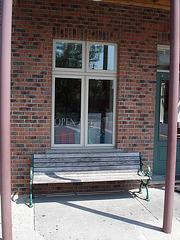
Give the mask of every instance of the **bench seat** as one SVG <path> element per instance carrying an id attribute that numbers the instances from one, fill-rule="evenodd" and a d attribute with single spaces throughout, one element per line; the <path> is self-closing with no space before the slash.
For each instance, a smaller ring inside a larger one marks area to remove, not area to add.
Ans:
<path id="1" fill-rule="evenodd" d="M 74 172 L 56 172 L 52 173 L 52 172 L 39 173 L 35 173 L 33 183 L 36 184 L 58 183 L 82 182 L 93 182 L 110 181 L 114 181 L 133 180 L 142 180 L 142 179 L 146 180 L 150 178 L 148 176 L 144 176 L 141 172 L 137 173 L 137 171 L 128 171 L 128 170 L 125 172 L 121 170 L 111 170 L 109 171 L 94 171 Z"/>
<path id="2" fill-rule="evenodd" d="M 90 182 L 118 181 L 122 181 L 137 180 L 141 181 L 140 188 L 141 192 L 141 186 L 144 185 L 147 191 L 147 195 L 146 200 L 149 200 L 148 187 L 149 180 L 151 179 L 150 172 L 150 167 L 147 165 L 142 163 L 141 153 L 123 153 L 117 150 L 112 151 L 108 151 L 102 152 L 97 151 L 81 152 L 73 152 L 67 153 L 65 152 L 49 154 L 36 154 L 32 155 L 31 171 L 30 178 L 30 186 L 31 190 L 30 197 L 30 206 L 32 206 L 32 197 L 33 185 L 41 184 L 58 183 Z M 147 172 L 143 171 L 145 166 L 147 168 Z"/>

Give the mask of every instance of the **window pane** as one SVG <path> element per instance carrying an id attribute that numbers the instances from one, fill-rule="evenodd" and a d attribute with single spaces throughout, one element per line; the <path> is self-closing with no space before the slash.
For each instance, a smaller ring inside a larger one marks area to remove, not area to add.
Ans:
<path id="1" fill-rule="evenodd" d="M 170 50 L 158 50 L 157 53 L 157 69 L 162 70 L 169 70 L 170 68 Z"/>
<path id="2" fill-rule="evenodd" d="M 90 44 L 89 47 L 89 69 L 98 70 L 115 70 L 114 64 L 115 56 L 115 46 L 110 45 L 106 45 Z"/>
<path id="3" fill-rule="evenodd" d="M 56 52 L 55 67 L 58 68 L 70 68 L 81 69 L 82 67 L 82 44 L 80 43 L 59 42 L 58 42 L 57 41 L 55 46 L 56 48 Z"/>
<path id="4" fill-rule="evenodd" d="M 161 90 L 160 107 L 160 124 L 159 139 L 163 140 L 167 139 L 168 129 L 168 112 L 169 94 L 169 81 L 167 78 L 166 80 L 162 79 L 161 82 Z M 180 138 L 180 91 L 179 93 L 178 111 L 177 124 L 177 137 Z"/>
<path id="5" fill-rule="evenodd" d="M 81 79 L 65 78 L 56 78 L 55 81 L 55 108 L 54 131 L 54 143 L 57 144 L 80 144 L 80 123 L 81 101 Z"/>
<path id="6" fill-rule="evenodd" d="M 113 138 L 113 85 L 113 81 L 111 80 L 100 80 L 90 79 L 89 82 L 89 95 L 88 116 L 88 144 L 112 144 Z"/>
<path id="7" fill-rule="evenodd" d="M 167 139 L 168 125 L 168 104 L 169 88 L 169 81 L 167 80 L 161 80 L 161 90 L 160 107 L 160 139 Z"/>

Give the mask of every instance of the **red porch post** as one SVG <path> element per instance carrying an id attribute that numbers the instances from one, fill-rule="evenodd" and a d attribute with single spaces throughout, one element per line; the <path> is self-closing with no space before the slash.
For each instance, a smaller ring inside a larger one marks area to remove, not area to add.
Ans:
<path id="1" fill-rule="evenodd" d="M 177 137 L 177 122 L 178 106 L 179 84 L 179 0 L 171 0 L 171 32 L 170 55 L 170 77 L 169 96 L 168 119 L 168 129 L 167 152 L 166 174 L 165 195 L 164 210 L 163 231 L 166 233 L 171 233 L 172 227 L 173 208 L 174 194 L 175 177 L 176 159 Z"/>
<path id="2" fill-rule="evenodd" d="M 11 43 L 12 9 L 12 0 L 1 0 L 1 24 L 0 47 L 0 155 L 1 167 L 0 171 L 1 183 L 1 205 L 2 227 L 2 234 L 3 240 L 12 240 L 12 228 L 11 205 L 11 175 L 10 152 L 10 76 L 11 54 Z"/>

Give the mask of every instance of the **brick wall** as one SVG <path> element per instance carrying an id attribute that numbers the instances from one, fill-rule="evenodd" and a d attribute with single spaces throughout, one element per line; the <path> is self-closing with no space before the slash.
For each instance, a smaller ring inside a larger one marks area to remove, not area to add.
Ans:
<path id="1" fill-rule="evenodd" d="M 21 193 L 24 192 L 29 192 L 29 177 L 30 157 L 31 153 L 44 152 L 51 147 L 51 131 L 52 73 L 52 42 L 53 38 L 99 41 L 113 42 L 118 43 L 118 81 L 117 104 L 117 147 L 121 148 L 125 151 L 141 151 L 144 159 L 152 166 L 153 162 L 153 155 L 155 108 L 156 70 L 156 64 L 157 44 L 169 44 L 169 12 L 164 10 L 151 9 L 112 4 L 85 1 L 85 0 L 27 0 L 17 2 L 13 9 L 12 52 L 12 73 L 11 96 L 11 130 L 12 174 L 12 191 Z M 110 188 L 107 184 L 96 185 L 96 189 L 122 188 L 122 184 L 116 183 L 112 183 Z M 58 189 L 62 191 L 71 191 L 75 185 L 63 186 Z M 52 186 L 39 187 L 37 189 L 42 192 L 52 188 Z M 85 184 L 83 189 L 93 189 L 94 184 L 91 186 Z"/>

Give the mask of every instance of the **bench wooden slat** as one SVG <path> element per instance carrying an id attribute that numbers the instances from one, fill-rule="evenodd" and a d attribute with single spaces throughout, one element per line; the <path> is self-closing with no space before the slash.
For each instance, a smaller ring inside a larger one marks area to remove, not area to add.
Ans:
<path id="1" fill-rule="evenodd" d="M 79 162 L 61 162 L 57 161 L 59 162 L 49 162 L 41 163 L 43 162 L 34 163 L 34 168 L 38 168 L 45 167 L 43 168 L 60 167 L 73 167 L 82 166 L 86 168 L 86 167 L 95 166 L 119 166 L 130 165 L 134 165 L 139 166 L 139 162 L 137 161 L 128 161 L 128 165 L 126 161 L 126 165 L 123 161 L 118 162 L 110 161 L 98 161 L 84 162 L 77 161 Z"/>
<path id="2" fill-rule="evenodd" d="M 50 169 L 49 167 L 48 169 L 43 167 L 39 168 L 35 168 L 34 171 L 35 172 L 44 172 L 49 171 L 53 172 L 57 171 L 61 172 L 62 171 L 89 171 L 87 170 L 92 171 L 96 171 L 101 170 L 99 171 L 106 170 L 116 170 L 123 169 L 121 170 L 126 169 L 138 169 L 138 165 L 118 166 L 109 166 L 105 165 L 107 166 L 90 166 L 85 167 L 81 166 L 73 167 L 68 167 L 68 166 L 63 168 L 63 167 L 61 168 L 53 167 Z"/>
<path id="3" fill-rule="evenodd" d="M 84 175 L 91 175 L 95 174 L 93 175 L 99 174 L 108 175 L 109 173 L 112 174 L 117 174 L 115 173 L 120 174 L 124 173 L 127 174 L 140 174 L 141 176 L 141 172 L 136 170 L 137 169 L 128 169 L 124 170 L 112 170 L 96 171 L 85 171 L 73 172 L 75 171 L 68 172 L 70 171 L 61 173 L 64 175 L 79 175 L 77 174 Z M 49 174 L 52 175 L 57 174 L 61 174 L 60 172 L 56 171 L 55 172 L 51 173 L 53 172 L 45 172 L 45 174 Z M 36 175 L 42 175 L 42 173 L 41 172 L 37 172 L 37 173 L 34 174 Z"/>
<path id="4" fill-rule="evenodd" d="M 81 153 L 75 152 L 75 153 L 51 154 L 34 154 L 34 159 L 43 159 L 60 158 L 74 158 L 72 157 L 81 158 L 88 158 L 86 157 L 93 158 L 101 158 L 99 157 L 106 158 L 115 157 L 122 158 L 126 159 L 126 157 L 139 157 L 139 153 L 127 153 L 109 152 L 103 152 L 101 153 L 97 152 L 93 153 L 89 152 Z"/>
<path id="5" fill-rule="evenodd" d="M 114 161 L 118 162 L 123 161 L 125 163 L 131 161 L 138 161 L 139 163 L 139 157 L 119 157 L 121 158 L 112 156 L 106 157 L 96 157 L 92 158 L 86 157 L 81 158 L 79 157 L 69 157 L 65 158 L 64 156 L 57 158 L 53 158 L 47 159 L 49 158 L 35 158 L 35 162 L 66 162 L 83 162 L 81 161 L 88 162 L 92 162 L 90 161 L 97 162 L 101 162 L 101 161 L 105 162 Z"/>
<path id="6" fill-rule="evenodd" d="M 53 174 L 49 173 L 45 174 L 47 173 L 36 174 L 34 177 L 34 184 L 56 183 L 61 183 L 80 182 L 90 182 L 109 181 L 114 181 L 131 180 L 135 180 L 148 179 L 148 177 L 146 176 L 138 175 L 136 171 L 132 172 L 124 172 L 118 171 L 120 172 L 115 171 L 117 172 L 104 172 L 106 173 L 98 172 L 81 172 L 83 173 L 78 172 L 77 174 L 71 173 L 60 173 L 58 172 Z"/>

